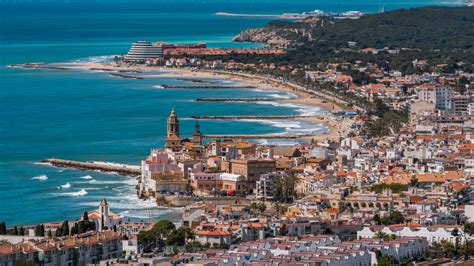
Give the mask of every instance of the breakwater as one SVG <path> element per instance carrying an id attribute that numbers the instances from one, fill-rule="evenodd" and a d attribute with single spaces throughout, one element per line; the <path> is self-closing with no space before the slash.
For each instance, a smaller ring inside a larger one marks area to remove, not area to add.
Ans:
<path id="1" fill-rule="evenodd" d="M 318 118 L 322 119 L 323 117 L 324 116 L 312 115 L 290 115 L 268 116 L 238 116 L 234 115 L 232 116 L 191 116 L 192 119 L 213 120 L 282 120 L 297 119 L 314 118 Z"/>
<path id="2" fill-rule="evenodd" d="M 143 77 L 130 75 L 118 73 L 110 73 L 111 76 L 116 77 L 124 78 L 129 79 L 138 79 L 136 80 L 144 79 Z"/>
<path id="3" fill-rule="evenodd" d="M 280 101 L 287 100 L 287 98 L 199 98 L 195 100 L 198 102 L 247 102 L 270 101 Z"/>
<path id="4" fill-rule="evenodd" d="M 88 162 L 76 161 L 51 158 L 41 161 L 41 163 L 48 163 L 54 166 L 58 167 L 71 168 L 81 170 L 96 170 L 106 172 L 110 172 L 125 176 L 136 175 L 141 175 L 141 170 L 140 166 L 107 162 L 97 162 L 99 161 Z"/>
<path id="5" fill-rule="evenodd" d="M 241 135 L 223 134 L 211 134 L 207 135 L 203 135 L 204 138 L 213 139 L 298 139 L 306 137 L 310 137 L 313 135 L 305 134 L 245 134 Z"/>
<path id="6" fill-rule="evenodd" d="M 69 68 L 65 67 L 48 65 L 45 63 L 26 63 L 24 64 L 14 64 L 10 65 L 10 67 L 29 68 L 36 69 L 40 69 L 57 70 L 70 70 Z"/>
<path id="7" fill-rule="evenodd" d="M 186 89 L 251 89 L 256 88 L 255 86 L 251 86 L 247 85 L 243 86 L 244 85 L 181 85 L 165 84 L 161 84 L 160 86 L 161 88 Z"/>

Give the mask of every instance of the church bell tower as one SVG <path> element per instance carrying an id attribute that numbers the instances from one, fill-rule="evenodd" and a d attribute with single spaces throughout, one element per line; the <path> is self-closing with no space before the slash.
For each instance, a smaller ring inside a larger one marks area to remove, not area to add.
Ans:
<path id="1" fill-rule="evenodd" d="M 178 137 L 179 137 L 179 122 L 178 118 L 175 113 L 174 108 L 173 108 L 167 120 L 167 137 L 172 137 L 170 136 L 175 135 Z"/>
<path id="2" fill-rule="evenodd" d="M 180 145 L 179 128 L 179 122 L 178 118 L 175 113 L 174 108 L 173 108 L 167 120 L 167 132 L 166 143 L 166 147 L 171 148 L 175 148 L 179 146 Z"/>

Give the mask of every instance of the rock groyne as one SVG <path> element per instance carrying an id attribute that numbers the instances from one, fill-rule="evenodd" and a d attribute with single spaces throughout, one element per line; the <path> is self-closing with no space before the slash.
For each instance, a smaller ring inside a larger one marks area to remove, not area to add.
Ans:
<path id="1" fill-rule="evenodd" d="M 116 173 L 120 175 L 127 176 L 135 176 L 141 174 L 141 170 L 140 166 L 124 164 L 105 162 L 100 162 L 96 161 L 90 162 L 85 162 L 52 158 L 48 159 L 42 161 L 42 163 L 48 163 L 54 166 L 58 167 L 71 168 L 81 170 L 96 170 L 106 172 Z"/>

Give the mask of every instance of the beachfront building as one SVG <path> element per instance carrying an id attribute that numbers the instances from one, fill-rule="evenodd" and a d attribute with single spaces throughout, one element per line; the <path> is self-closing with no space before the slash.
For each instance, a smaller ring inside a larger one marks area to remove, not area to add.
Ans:
<path id="1" fill-rule="evenodd" d="M 161 44 L 155 45 L 148 41 L 138 41 L 133 43 L 130 49 L 126 55 L 124 55 L 124 60 L 127 62 L 144 62 L 150 59 L 154 59 L 163 58 L 163 47 Z"/>

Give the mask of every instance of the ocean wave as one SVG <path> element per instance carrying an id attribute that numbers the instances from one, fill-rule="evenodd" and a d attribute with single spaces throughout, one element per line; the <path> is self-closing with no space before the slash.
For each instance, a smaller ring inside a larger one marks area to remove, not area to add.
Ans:
<path id="1" fill-rule="evenodd" d="M 155 85 L 151 87 L 154 87 L 152 88 L 160 89 L 164 89 L 164 87 L 160 85 Z"/>
<path id="2" fill-rule="evenodd" d="M 323 109 L 319 107 L 315 106 L 300 105 L 289 103 L 276 102 L 260 101 L 255 102 L 258 104 L 267 105 L 271 105 L 277 107 L 286 107 L 296 109 L 294 110 L 300 114 L 298 115 L 316 115 L 321 114 L 323 113 Z"/>
<path id="3" fill-rule="evenodd" d="M 104 187 L 91 187 L 83 188 L 87 191 L 91 191 L 102 190 L 110 188 L 108 187 L 110 186 L 106 186 Z"/>
<path id="4" fill-rule="evenodd" d="M 72 192 L 58 193 L 54 193 L 54 194 L 59 196 L 63 196 L 80 197 L 85 196 L 89 193 L 84 189 L 82 189 L 76 192 Z"/>
<path id="5" fill-rule="evenodd" d="M 129 193 L 129 194 L 119 197 L 115 196 L 111 196 L 105 197 L 109 203 L 112 209 L 121 210 L 148 210 L 153 209 L 166 211 L 169 208 L 159 208 L 154 200 L 149 200 L 145 201 L 140 199 L 134 194 Z M 92 197 L 97 199 L 97 201 L 82 202 L 78 205 L 92 207 L 98 206 L 100 199 L 104 197 Z"/>
<path id="6" fill-rule="evenodd" d="M 293 146 L 301 143 L 301 142 L 296 140 L 282 139 L 256 139 L 250 141 L 260 145 L 268 145 L 287 146 Z"/>
<path id="7" fill-rule="evenodd" d="M 46 175 L 39 175 L 41 176 L 36 176 L 31 178 L 31 180 L 36 180 L 43 181 L 48 180 L 48 176 Z"/>
<path id="8" fill-rule="evenodd" d="M 111 172 L 98 170 L 94 170 L 94 172 L 97 172 L 103 174 L 118 176 L 120 176 L 118 172 Z"/>
<path id="9" fill-rule="evenodd" d="M 288 131 L 290 131 L 294 129 L 302 128 L 302 123 L 299 121 L 279 120 L 271 120 L 261 119 L 263 120 L 255 119 L 245 119 L 240 121 L 252 122 L 261 124 L 268 125 L 279 128 L 283 128 L 287 130 Z"/>
<path id="10" fill-rule="evenodd" d="M 296 95 L 292 93 L 287 93 L 281 94 L 271 93 L 273 94 L 269 94 L 268 97 L 275 98 L 292 99 L 297 98 L 297 95 Z"/>
<path id="11" fill-rule="evenodd" d="M 72 187 L 70 183 L 68 181 L 66 184 L 62 185 L 59 186 L 58 189 L 68 189 Z"/>
<path id="12" fill-rule="evenodd" d="M 75 182 L 75 183 L 80 184 L 86 184 L 101 185 L 120 184 L 135 185 L 135 179 L 117 180 L 106 180 L 102 181 L 100 180 L 92 179 L 88 181 Z"/>
<path id="13" fill-rule="evenodd" d="M 72 61 L 75 63 L 100 63 L 109 62 L 113 61 L 113 60 L 116 55 L 106 55 L 102 56 L 92 56 L 84 58 L 80 58 L 76 60 Z"/>
<path id="14" fill-rule="evenodd" d="M 89 175 L 85 175 L 87 176 L 82 176 L 78 178 L 89 180 L 89 179 L 93 179 L 93 177 Z"/>

